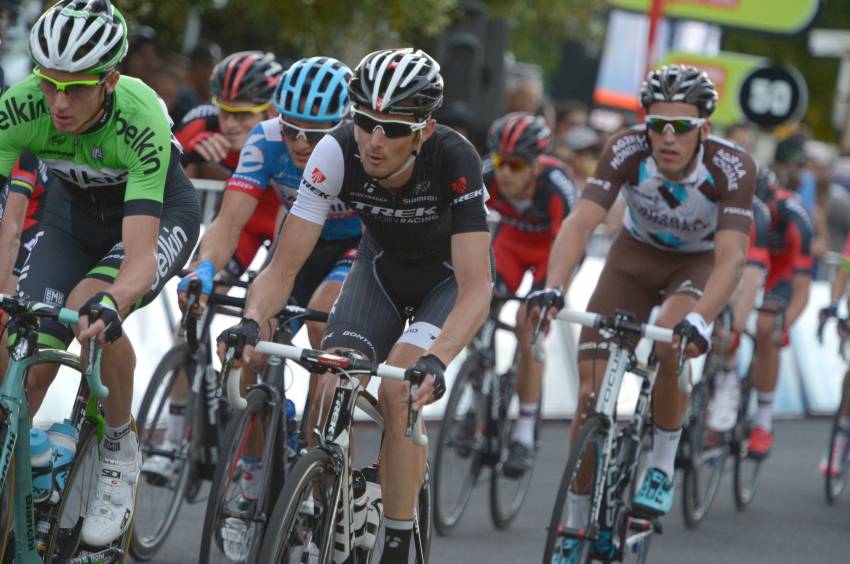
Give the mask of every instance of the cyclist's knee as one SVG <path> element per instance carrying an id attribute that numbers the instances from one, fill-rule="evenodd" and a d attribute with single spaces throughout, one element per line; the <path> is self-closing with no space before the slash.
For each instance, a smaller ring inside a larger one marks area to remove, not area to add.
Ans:
<path id="1" fill-rule="evenodd" d="M 320 348 L 326 324 L 317 322 L 306 322 L 308 337 L 311 347 L 316 348 Z"/>
<path id="2" fill-rule="evenodd" d="M 388 430 L 393 429 L 398 429 L 400 425 L 404 425 L 406 421 L 408 406 L 408 388 L 404 382 L 386 380 L 381 382 L 378 395 L 381 409 L 384 419 L 385 428 Z"/>

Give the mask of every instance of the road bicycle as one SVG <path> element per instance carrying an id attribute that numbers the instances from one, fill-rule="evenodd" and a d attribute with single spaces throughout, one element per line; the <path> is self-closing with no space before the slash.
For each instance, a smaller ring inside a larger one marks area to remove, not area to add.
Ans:
<path id="1" fill-rule="evenodd" d="M 837 501 L 846 487 L 850 473 L 850 448 L 848 448 L 848 432 L 840 426 L 840 420 L 845 411 L 845 407 L 850 398 L 850 367 L 845 373 L 842 383 L 842 389 L 839 403 L 835 413 L 832 418 L 832 424 L 830 429 L 829 444 L 826 461 L 825 484 L 825 497 L 828 504 L 832 505 Z M 850 320 L 846 319 L 836 318 L 839 341 L 838 353 L 845 362 L 850 358 L 850 344 L 848 324 Z M 823 341 L 823 332 L 829 317 L 821 316 L 817 331 L 817 338 L 821 344 Z"/>

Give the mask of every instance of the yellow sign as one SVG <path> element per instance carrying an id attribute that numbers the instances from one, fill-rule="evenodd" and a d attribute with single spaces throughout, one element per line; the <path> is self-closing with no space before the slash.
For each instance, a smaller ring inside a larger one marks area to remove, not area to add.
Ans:
<path id="1" fill-rule="evenodd" d="M 819 4 L 818 0 L 664 0 L 664 15 L 668 17 L 694 20 L 730 26 L 783 34 L 794 34 L 807 27 L 815 16 Z M 653 0 L 609 0 L 613 6 L 631 11 L 648 12 Z"/>

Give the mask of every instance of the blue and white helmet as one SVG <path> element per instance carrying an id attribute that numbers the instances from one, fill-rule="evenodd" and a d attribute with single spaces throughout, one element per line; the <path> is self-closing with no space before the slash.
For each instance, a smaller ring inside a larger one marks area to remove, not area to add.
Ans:
<path id="1" fill-rule="evenodd" d="M 278 112 L 284 117 L 316 122 L 337 122 L 348 116 L 350 111 L 350 103 L 348 83 L 352 73 L 348 66 L 334 58 L 326 57 L 312 57 L 299 60 L 283 73 L 273 95 L 273 102 Z"/>

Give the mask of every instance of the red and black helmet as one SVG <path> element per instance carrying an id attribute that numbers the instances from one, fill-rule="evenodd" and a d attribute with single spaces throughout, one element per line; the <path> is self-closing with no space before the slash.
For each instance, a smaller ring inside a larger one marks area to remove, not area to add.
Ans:
<path id="1" fill-rule="evenodd" d="M 270 102 L 278 81 L 284 70 L 282 66 L 272 53 L 257 51 L 243 51 L 231 54 L 214 67 L 211 77 L 211 93 L 217 100 L 244 102 L 259 104 Z"/>
<path id="2" fill-rule="evenodd" d="M 528 161 L 533 161 L 547 151 L 550 144 L 552 135 L 550 130 L 542 116 L 521 112 L 515 112 L 506 115 L 498 119 L 492 124 L 488 133 L 487 144 L 490 151 L 506 157 L 512 157 Z"/>

